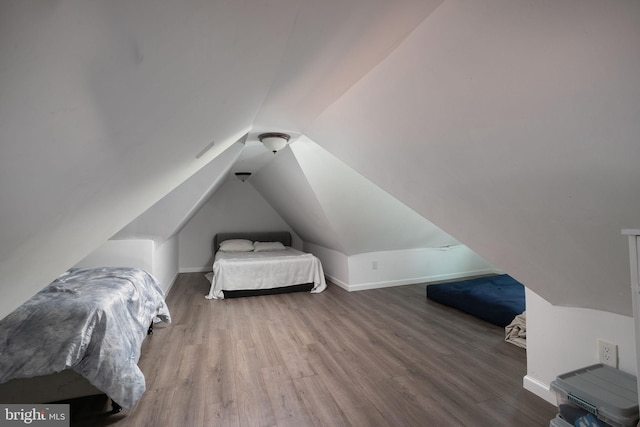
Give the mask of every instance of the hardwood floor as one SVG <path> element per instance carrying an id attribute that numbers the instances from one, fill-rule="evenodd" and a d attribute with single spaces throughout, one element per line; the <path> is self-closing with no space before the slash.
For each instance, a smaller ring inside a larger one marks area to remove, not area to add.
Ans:
<path id="1" fill-rule="evenodd" d="M 108 405 L 104 397 L 83 399 L 72 406 L 73 425 L 166 426 L 532 426 L 547 426 L 556 413 L 555 407 L 522 388 L 522 379 L 526 372 L 526 351 L 503 341 L 503 329 L 427 300 L 424 284 L 349 293 L 332 284 L 321 294 L 298 293 L 212 301 L 204 298 L 209 284 L 201 273 L 180 274 L 166 299 L 174 319 L 171 325 L 157 324 L 154 334 L 145 341 L 140 366 L 147 378 L 147 391 L 134 408 L 107 417 L 101 413 Z"/>

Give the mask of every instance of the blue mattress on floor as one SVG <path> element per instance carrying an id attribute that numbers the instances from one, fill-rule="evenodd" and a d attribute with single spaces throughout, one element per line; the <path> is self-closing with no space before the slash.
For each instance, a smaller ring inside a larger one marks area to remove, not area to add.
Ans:
<path id="1" fill-rule="evenodd" d="M 437 302 L 460 310 L 494 324 L 503 327 L 507 326 L 518 315 L 525 311 L 525 293 L 524 286 L 507 274 L 503 274 L 459 281 L 455 282 L 427 285 L 426 290 L 427 298 Z"/>

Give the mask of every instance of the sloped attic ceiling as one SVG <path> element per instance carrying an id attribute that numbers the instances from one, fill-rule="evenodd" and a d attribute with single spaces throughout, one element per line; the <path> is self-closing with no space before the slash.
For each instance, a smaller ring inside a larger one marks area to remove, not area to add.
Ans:
<path id="1" fill-rule="evenodd" d="M 309 139 L 303 136 L 280 153 L 249 181 L 271 205 L 279 213 L 304 241 L 340 252 L 348 256 L 363 253 L 420 248 L 430 248 L 460 244 L 456 240 L 360 175 Z"/>
<path id="2" fill-rule="evenodd" d="M 468 2 L 446 1 L 384 60 L 318 117 L 305 133 L 356 170 L 461 241 L 492 264 L 509 273 L 553 304 L 592 308 L 630 315 L 628 245 L 620 230 L 639 224 L 640 136 L 640 2 L 527 2 L 497 1 Z"/>
<path id="3" fill-rule="evenodd" d="M 457 1 L 285 0 L 247 1 L 185 0 L 177 3 L 136 0 L 128 2 L 67 0 L 54 2 L 0 2 L 0 183 L 0 317 L 7 313 L 153 205 L 249 131 L 276 130 L 305 135 L 384 190 L 552 302 L 630 314 L 626 247 L 621 228 L 637 227 L 640 200 L 637 196 L 640 120 L 639 2 L 621 0 L 509 1 L 505 0 Z M 215 148 L 200 160 L 194 156 L 213 140 Z"/>
<path id="4" fill-rule="evenodd" d="M 269 25 L 270 21 L 292 21 L 296 9 L 282 3 L 277 8 L 265 3 L 250 6 L 233 2 L 187 2 L 158 4 L 153 1 L 114 2 L 100 1 L 26 2 L 0 2 L 0 54 L 3 59 L 0 70 L 1 106 L 0 200 L 2 224 L 0 231 L 0 274 L 3 294 L 0 316 L 4 315 L 101 244 L 247 132 L 266 95 L 288 37 L 288 29 Z M 216 142 L 214 149 L 198 160 L 194 156 L 212 141 Z M 254 30 L 250 37 L 239 21 Z"/>
<path id="5" fill-rule="evenodd" d="M 152 206 L 146 211 L 113 236 L 112 239 L 146 238 L 154 240 L 157 244 L 161 244 L 178 233 L 193 215 L 222 184 L 244 148 L 245 135 L 242 139 L 234 144 Z"/>
<path id="6" fill-rule="evenodd" d="M 159 3 L 152 0 L 137 0 L 126 2 L 69 0 L 50 2 L 0 2 L 0 53 L 3 59 L 0 69 L 0 129 L 2 140 L 0 156 L 0 205 L 2 226 L 0 236 L 1 317 L 115 234 L 256 125 L 258 116 L 266 114 L 265 105 L 273 106 L 261 125 L 295 131 L 296 122 L 306 122 L 335 99 L 402 40 L 439 2 L 409 1 L 397 2 L 359 0 L 350 2 L 299 0 L 238 1 L 192 0 Z M 194 157 L 213 140 L 217 145 L 200 160 Z M 290 117 L 290 123 L 278 122 L 272 118 Z"/>

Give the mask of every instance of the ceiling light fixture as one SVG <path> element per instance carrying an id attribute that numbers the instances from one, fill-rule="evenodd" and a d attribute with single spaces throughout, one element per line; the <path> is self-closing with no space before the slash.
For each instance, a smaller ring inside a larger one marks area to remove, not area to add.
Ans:
<path id="1" fill-rule="evenodd" d="M 236 172 L 235 175 L 237 178 L 243 182 L 245 182 L 251 175 L 251 173 L 249 172 Z"/>
<path id="2" fill-rule="evenodd" d="M 264 145 L 267 149 L 275 153 L 285 147 L 288 143 L 290 139 L 290 135 L 284 133 L 274 132 L 267 133 L 259 134 L 258 138 Z"/>

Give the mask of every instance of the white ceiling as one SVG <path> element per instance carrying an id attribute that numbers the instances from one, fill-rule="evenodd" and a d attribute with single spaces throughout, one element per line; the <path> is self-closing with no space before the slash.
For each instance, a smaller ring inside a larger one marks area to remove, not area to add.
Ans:
<path id="1" fill-rule="evenodd" d="M 50 2 L 0 2 L 0 284 L 0 317 L 131 222 L 247 133 L 247 150 L 264 129 L 306 136 L 355 171 L 554 303 L 596 308 L 624 314 L 630 313 L 626 248 L 620 229 L 638 226 L 640 168 L 635 164 L 640 157 L 640 48 L 640 2 L 620 0 L 508 1 L 325 1 L 300 0 L 234 1 L 194 0 L 160 3 L 150 0 L 124 2 L 71 0 Z M 214 148 L 198 160 L 194 156 L 214 140 Z M 325 213 L 328 225 L 336 220 Z"/>

